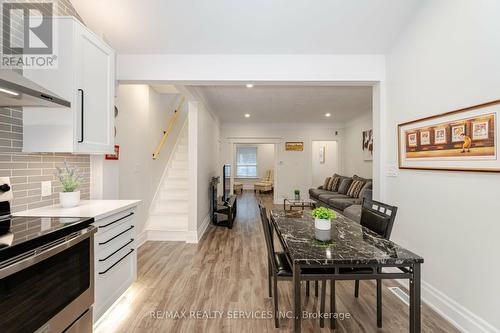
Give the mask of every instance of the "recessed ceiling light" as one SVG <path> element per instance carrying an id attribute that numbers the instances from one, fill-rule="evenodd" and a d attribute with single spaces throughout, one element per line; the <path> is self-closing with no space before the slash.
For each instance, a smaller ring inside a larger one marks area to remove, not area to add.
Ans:
<path id="1" fill-rule="evenodd" d="M 249 118 L 251 115 L 247 113 L 247 114 L 244 115 L 245 118 Z"/>
<path id="2" fill-rule="evenodd" d="M 252 84 L 246 84 L 246 87 L 248 88 L 252 88 L 255 86 Z"/>
<path id="3" fill-rule="evenodd" d="M 332 115 L 329 113 L 327 113 L 326 112 L 325 117 L 329 117 Z"/>

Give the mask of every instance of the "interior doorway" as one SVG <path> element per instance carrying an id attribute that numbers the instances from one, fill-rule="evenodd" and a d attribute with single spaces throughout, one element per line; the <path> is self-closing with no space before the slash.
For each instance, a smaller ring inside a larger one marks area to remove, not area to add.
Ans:
<path id="1" fill-rule="evenodd" d="M 330 140 L 328 141 L 312 141 L 312 163 L 311 161 L 312 169 L 312 183 L 313 187 L 317 187 L 323 184 L 324 180 L 328 177 L 331 177 L 335 173 L 341 173 L 340 154 L 338 141 Z"/>

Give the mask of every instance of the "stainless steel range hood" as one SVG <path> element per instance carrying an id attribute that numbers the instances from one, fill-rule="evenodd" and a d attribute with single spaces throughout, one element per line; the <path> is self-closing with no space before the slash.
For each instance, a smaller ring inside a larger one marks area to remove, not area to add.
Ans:
<path id="1" fill-rule="evenodd" d="M 0 107 L 21 107 L 26 106 L 49 107 L 70 107 L 71 103 L 56 95 L 19 74 L 12 70 L 0 70 Z"/>

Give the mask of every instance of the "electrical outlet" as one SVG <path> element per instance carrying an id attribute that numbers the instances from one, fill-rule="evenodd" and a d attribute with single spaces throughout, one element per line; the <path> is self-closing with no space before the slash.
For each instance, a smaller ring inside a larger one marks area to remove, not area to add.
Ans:
<path id="1" fill-rule="evenodd" d="M 41 184 L 41 196 L 44 197 L 49 196 L 52 194 L 51 181 L 42 181 Z"/>

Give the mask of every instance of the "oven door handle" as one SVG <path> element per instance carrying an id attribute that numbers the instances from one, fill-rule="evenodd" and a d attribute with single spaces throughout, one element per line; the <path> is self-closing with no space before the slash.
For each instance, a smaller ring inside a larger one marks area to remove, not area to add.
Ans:
<path id="1" fill-rule="evenodd" d="M 52 242 L 56 245 L 48 247 L 46 245 L 35 249 L 28 252 L 28 254 L 24 254 L 7 261 L 2 265 L 0 267 L 0 279 L 4 278 L 51 257 L 67 249 L 88 238 L 92 237 L 98 228 L 92 225 L 87 228 L 77 232 L 77 235 L 71 238 L 65 237 Z"/>

